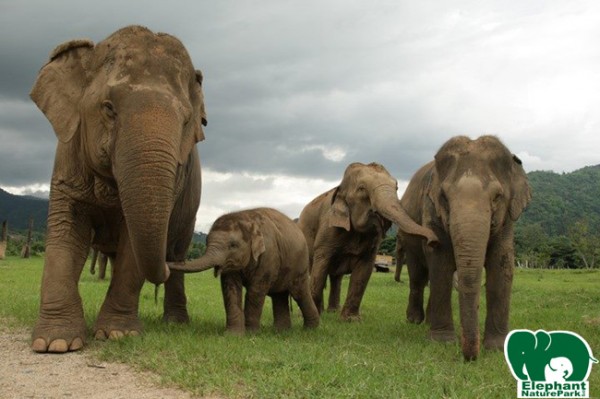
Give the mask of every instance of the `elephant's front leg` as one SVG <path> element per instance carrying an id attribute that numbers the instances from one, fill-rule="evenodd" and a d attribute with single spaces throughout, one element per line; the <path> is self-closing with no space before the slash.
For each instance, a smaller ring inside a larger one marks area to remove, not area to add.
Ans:
<path id="1" fill-rule="evenodd" d="M 343 274 L 335 275 L 331 274 L 329 277 L 330 283 L 330 288 L 328 305 L 327 312 L 334 312 L 338 311 L 340 302 L 341 287 L 343 278 Z"/>
<path id="2" fill-rule="evenodd" d="M 143 330 L 142 324 L 138 317 L 139 298 L 144 279 L 136 263 L 130 243 L 129 235 L 124 221 L 120 232 L 118 248 L 113 269 L 112 277 L 108 292 L 97 319 L 94 329 L 96 339 L 119 339 L 125 336 L 132 336 L 141 334 Z"/>
<path id="3" fill-rule="evenodd" d="M 244 306 L 245 324 L 246 330 L 251 331 L 257 331 L 260 327 L 260 321 L 262 314 L 266 293 L 261 287 L 255 287 L 248 285 L 246 293 Z"/>
<path id="4" fill-rule="evenodd" d="M 448 251 L 434 251 L 426 254 L 427 262 L 429 266 L 430 294 L 427 309 L 427 321 L 430 325 L 430 338 L 436 341 L 447 342 L 455 341 L 456 337 L 452 315 L 451 301 L 453 272 L 455 268 L 452 253 Z"/>
<path id="5" fill-rule="evenodd" d="M 51 352 L 60 353 L 82 349 L 85 342 L 86 334 L 86 328 L 81 298 L 78 291 L 78 281 L 88 254 L 91 232 L 91 226 L 87 220 L 76 220 L 73 210 L 76 205 L 68 201 L 60 202 L 54 198 L 50 204 L 48 223 L 48 230 L 45 260 L 41 288 L 41 299 L 39 316 L 32 334 L 32 349 L 36 352 Z"/>
<path id="6" fill-rule="evenodd" d="M 227 273 L 221 275 L 221 286 L 224 303 L 226 314 L 226 328 L 227 332 L 237 335 L 243 335 L 245 331 L 245 318 L 242 306 L 242 283 L 241 278 L 238 273 Z"/>
<path id="7" fill-rule="evenodd" d="M 364 260 L 356 260 L 351 274 L 347 298 L 341 312 L 341 316 L 342 320 L 351 321 L 360 321 L 360 314 L 359 310 L 362 299 L 374 267 L 374 255 L 372 259 Z"/>
<path id="8" fill-rule="evenodd" d="M 484 338 L 483 342 L 486 349 L 503 349 L 505 339 L 508 333 L 509 310 L 510 304 L 514 265 L 514 250 L 512 246 L 512 234 L 509 242 L 503 245 L 495 244 L 490 247 L 486 261 L 486 292 L 487 312 L 485 326 Z"/>
<path id="9" fill-rule="evenodd" d="M 289 304 L 289 294 L 286 290 L 285 292 L 273 294 L 271 295 L 273 307 L 274 326 L 277 331 L 279 331 L 291 328 L 291 322 Z"/>

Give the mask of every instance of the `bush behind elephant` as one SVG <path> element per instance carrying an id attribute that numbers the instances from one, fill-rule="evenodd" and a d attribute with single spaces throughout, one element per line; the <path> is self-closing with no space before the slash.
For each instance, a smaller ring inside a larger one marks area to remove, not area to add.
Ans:
<path id="1" fill-rule="evenodd" d="M 182 273 L 173 273 L 170 278 L 166 262 L 183 260 L 193 233 L 195 215 L 199 205 L 201 184 L 199 159 L 195 144 L 204 139 L 202 125 L 207 124 L 201 87 L 202 75 L 194 69 L 189 55 L 179 40 L 167 34 L 156 34 L 143 27 L 130 26 L 119 30 L 96 45 L 88 40 L 74 40 L 61 44 L 51 53 L 49 61 L 40 71 L 30 96 L 50 122 L 58 139 L 51 184 L 45 260 L 41 290 L 40 314 L 32 336 L 32 349 L 38 352 L 63 352 L 80 349 L 86 340 L 86 328 L 78 285 L 78 280 L 91 246 L 115 259 L 111 283 L 94 328 L 96 337 L 101 339 L 140 334 L 142 326 L 137 314 L 140 291 L 145 279 L 153 283 L 165 283 L 164 319 L 184 322 L 188 319 Z"/>
<path id="2" fill-rule="evenodd" d="M 246 330 L 257 330 L 260 325 L 260 320 L 266 295 L 271 296 L 273 305 L 274 321 L 276 329 L 285 329 L 291 326 L 290 312 L 288 301 L 290 294 L 300 307 L 306 327 L 317 327 L 319 323 L 319 315 L 310 294 L 308 249 L 302 232 L 292 220 L 278 211 L 270 208 L 258 208 L 223 215 L 215 221 L 208 234 L 206 253 L 198 259 L 185 264 L 177 263 L 168 264 L 172 269 L 187 272 L 199 272 L 215 267 L 215 275 L 220 274 L 222 291 L 226 313 L 226 327 L 231 333 L 241 334 Z M 242 287 L 246 288 L 245 302 L 242 310 Z"/>
<path id="3" fill-rule="evenodd" d="M 485 267 L 485 287 L 487 298 L 487 313 L 485 325 L 484 345 L 491 349 L 502 349 L 508 330 L 508 319 L 514 263 L 514 224 L 531 199 L 530 188 L 520 160 L 515 156 L 494 136 L 483 136 L 475 140 L 460 135 L 446 142 L 435 155 L 435 159 L 418 170 L 410 181 L 401 201 L 402 205 L 413 219 L 432 229 L 440 239 L 440 245 L 434 248 L 423 246 L 420 240 L 399 231 L 398 244 L 406 257 L 410 281 L 410 290 L 407 317 L 413 324 L 424 321 L 423 292 L 428 281 L 431 289 L 426 313 L 432 340 L 451 341 L 456 339 L 451 309 L 451 299 L 453 275 L 457 271 L 460 310 L 462 352 L 466 360 L 475 360 L 479 352 L 478 307 L 483 270 Z"/>

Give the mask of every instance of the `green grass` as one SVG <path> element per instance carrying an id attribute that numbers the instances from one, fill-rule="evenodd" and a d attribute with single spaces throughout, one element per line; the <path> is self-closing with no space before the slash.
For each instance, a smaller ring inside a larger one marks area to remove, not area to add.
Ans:
<path id="1" fill-rule="evenodd" d="M 162 307 L 162 290 L 157 306 L 154 302 L 154 286 L 145 284 L 140 301 L 140 313 L 146 329 L 144 336 L 115 342 L 96 342 L 91 337 L 85 350 L 104 361 L 126 362 L 141 370 L 156 372 L 166 385 L 176 385 L 200 395 L 216 395 L 224 397 L 279 398 L 516 398 L 516 382 L 511 375 L 502 353 L 483 351 L 476 362 L 463 363 L 458 344 L 441 344 L 426 340 L 427 326 L 408 324 L 404 318 L 409 284 L 394 282 L 392 274 L 373 274 L 363 302 L 361 323 L 346 323 L 339 320 L 337 314 L 324 314 L 320 328 L 310 331 L 302 329 L 300 312 L 295 307 L 292 330 L 282 333 L 273 332 L 270 300 L 266 303 L 262 321 L 263 328 L 258 334 L 236 337 L 224 334 L 225 317 L 218 280 L 210 272 L 187 276 L 187 289 L 192 323 L 186 326 L 166 325 L 160 322 Z M 600 356 L 600 271 L 558 271 L 518 270 L 515 277 L 511 315 L 511 328 L 575 331 L 587 339 L 596 357 Z M 33 326 L 37 315 L 43 258 L 26 259 L 9 258 L 0 262 L 0 315 L 18 325 Z M 88 326 L 92 326 L 109 284 L 90 275 L 86 265 L 80 283 Z M 600 397 L 600 366 L 594 366 L 590 379 L 591 397 Z M 485 304 L 482 296 L 481 319 L 483 323 Z M 454 294 L 454 310 L 458 310 Z"/>

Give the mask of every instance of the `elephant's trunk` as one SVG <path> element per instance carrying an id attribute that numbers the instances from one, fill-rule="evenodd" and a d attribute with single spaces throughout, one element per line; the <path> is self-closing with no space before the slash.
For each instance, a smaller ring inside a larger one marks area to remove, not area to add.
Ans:
<path id="1" fill-rule="evenodd" d="M 379 214 L 397 225 L 399 229 L 406 233 L 414 235 L 419 235 L 427 239 L 427 245 L 434 245 L 439 241 L 438 238 L 432 230 L 418 224 L 409 216 L 401 205 L 395 190 L 391 187 L 383 185 L 376 188 L 373 196 L 372 194 L 372 206 Z"/>
<path id="2" fill-rule="evenodd" d="M 479 352 L 479 335 L 478 314 L 482 274 L 485 262 L 486 252 L 490 231 L 490 215 L 470 215 L 464 216 L 457 212 L 451 216 L 450 233 L 452 237 L 458 280 L 459 303 L 462 332 L 462 349 L 465 360 L 475 360 Z"/>
<path id="3" fill-rule="evenodd" d="M 216 267 L 223 266 L 225 262 L 224 256 L 223 256 L 221 251 L 216 250 L 209 247 L 204 255 L 199 258 L 194 260 L 190 262 L 182 263 L 169 263 L 168 265 L 171 270 L 176 270 L 181 271 L 185 273 L 193 273 L 200 272 Z"/>
<path id="4" fill-rule="evenodd" d="M 134 256 L 140 271 L 147 280 L 155 284 L 165 283 L 170 273 L 166 263 L 166 251 L 168 227 L 175 196 L 175 190 L 178 162 L 176 157 L 180 146 L 181 126 L 175 113 L 167 107 L 154 107 L 150 105 L 143 108 L 124 121 L 117 135 L 115 145 L 115 158 L 113 171 L 118 186 L 121 203 Z"/>

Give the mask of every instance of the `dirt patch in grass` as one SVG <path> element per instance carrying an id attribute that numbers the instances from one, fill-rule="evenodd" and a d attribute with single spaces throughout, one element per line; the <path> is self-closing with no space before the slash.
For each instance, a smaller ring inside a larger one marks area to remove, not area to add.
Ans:
<path id="1" fill-rule="evenodd" d="M 24 329 L 15 329 L 6 327 L 6 320 L 0 320 L 0 392 L 0 397 L 5 398 L 54 398 L 139 399 L 152 398 L 183 399 L 196 397 L 187 392 L 174 388 L 161 387 L 158 383 L 159 376 L 149 373 L 141 373 L 124 364 L 108 363 L 99 362 L 85 351 L 62 354 L 36 354 L 30 348 L 30 332 Z"/>

